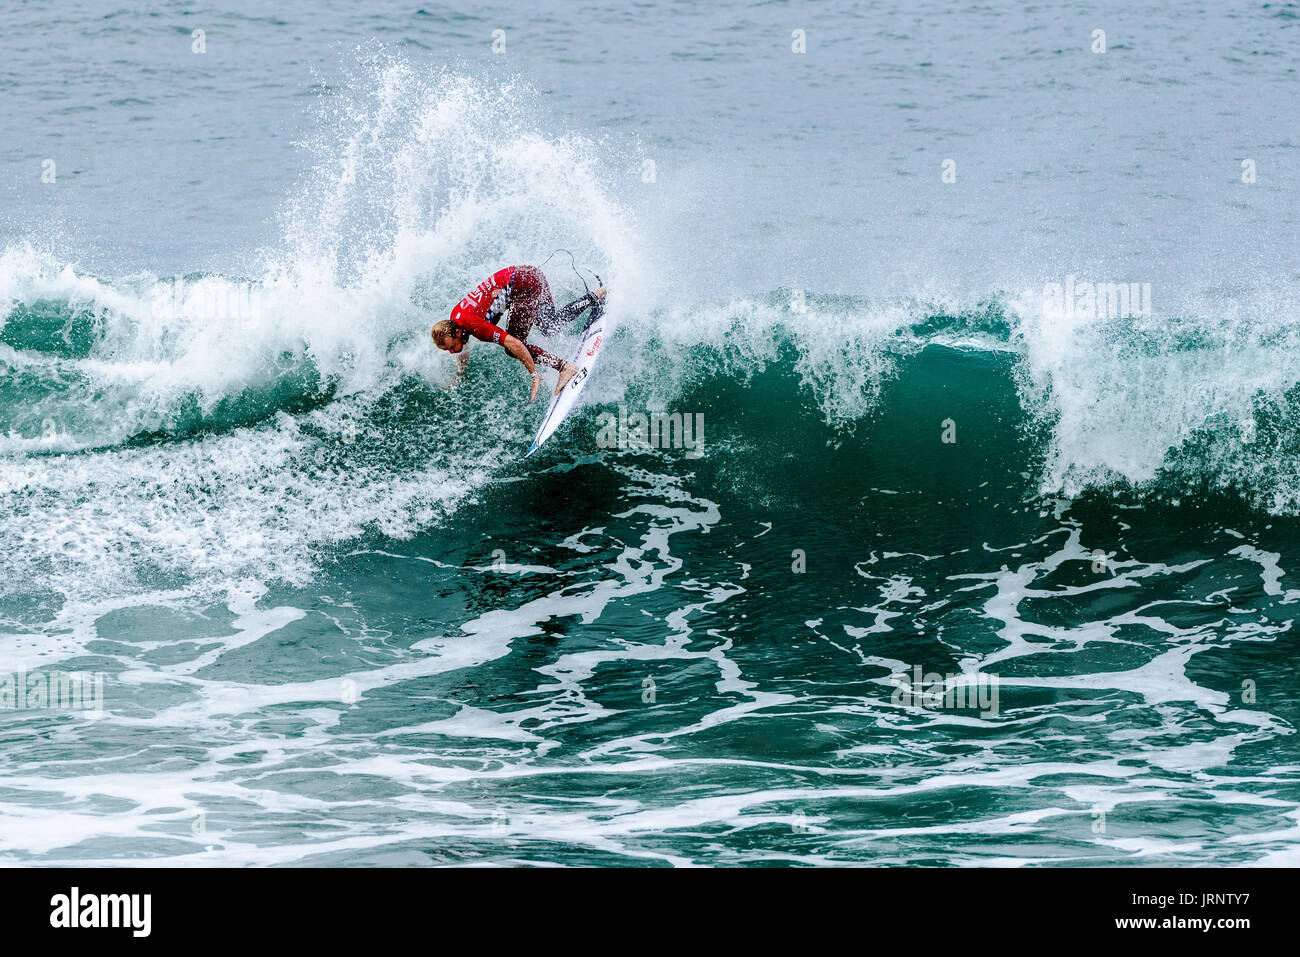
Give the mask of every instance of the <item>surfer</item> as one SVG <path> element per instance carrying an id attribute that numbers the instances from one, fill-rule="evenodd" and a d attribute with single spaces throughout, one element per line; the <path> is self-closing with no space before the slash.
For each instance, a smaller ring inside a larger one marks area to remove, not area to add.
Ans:
<path id="1" fill-rule="evenodd" d="M 432 328 L 431 337 L 438 348 L 456 355 L 462 372 L 468 359 L 465 349 L 471 336 L 484 341 L 498 343 L 523 364 L 532 378 L 530 402 L 535 401 L 540 381 L 536 363 L 542 363 L 559 371 L 556 395 L 577 371 L 577 366 L 525 341 L 535 325 L 546 335 L 558 328 L 560 322 L 571 322 L 590 308 L 593 321 L 603 308 L 606 289 L 604 285 L 557 310 L 545 276 L 538 267 L 522 265 L 507 267 L 496 272 L 467 295 L 453 308 L 449 319 L 438 321 Z M 495 323 L 508 311 L 508 321 L 504 329 Z"/>

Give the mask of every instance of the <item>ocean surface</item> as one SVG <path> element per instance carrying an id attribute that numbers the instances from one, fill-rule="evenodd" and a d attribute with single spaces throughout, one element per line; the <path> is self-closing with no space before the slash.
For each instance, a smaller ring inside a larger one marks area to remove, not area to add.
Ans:
<path id="1" fill-rule="evenodd" d="M 252 865 L 1268 865 L 1300 863 L 1300 637 L 1300 227 L 1300 5 L 1284 2 L 1055 5 L 911 3 L 327 3 L 122 5 L 71 0 L 0 7 L 0 864 Z M 612 333 L 576 413 L 534 457 L 522 459 L 544 412 L 516 362 L 477 346 L 462 380 L 428 328 L 495 268 L 543 262 L 558 299 L 577 297 L 595 272 L 608 284 Z"/>

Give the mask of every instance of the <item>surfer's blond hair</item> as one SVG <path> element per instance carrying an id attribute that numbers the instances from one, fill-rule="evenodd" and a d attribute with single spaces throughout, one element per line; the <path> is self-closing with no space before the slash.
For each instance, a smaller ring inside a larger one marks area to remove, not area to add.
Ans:
<path id="1" fill-rule="evenodd" d="M 452 338 L 460 339 L 458 338 L 456 325 L 449 320 L 441 320 L 433 325 L 431 332 L 431 336 L 436 346 L 440 348 L 444 348 Z"/>

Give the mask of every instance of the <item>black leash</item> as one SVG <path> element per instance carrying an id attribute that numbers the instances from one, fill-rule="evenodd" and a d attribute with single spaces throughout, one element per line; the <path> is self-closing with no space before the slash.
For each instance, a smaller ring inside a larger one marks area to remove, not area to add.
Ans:
<path id="1" fill-rule="evenodd" d="M 543 263 L 543 267 L 558 253 L 563 252 L 570 256 L 571 263 L 571 267 L 582 283 L 587 296 L 591 296 L 591 291 L 585 279 L 578 270 L 575 257 L 569 250 L 560 248 L 552 252 Z M 599 276 L 594 270 L 590 270 L 599 286 L 603 284 Z"/>

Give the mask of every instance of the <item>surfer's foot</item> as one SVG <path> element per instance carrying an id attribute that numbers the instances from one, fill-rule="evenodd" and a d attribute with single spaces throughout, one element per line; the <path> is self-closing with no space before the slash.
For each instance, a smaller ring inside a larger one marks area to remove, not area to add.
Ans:
<path id="1" fill-rule="evenodd" d="M 595 290 L 591 290 L 583 297 L 574 303 L 578 315 L 589 309 L 596 310 L 600 308 L 603 304 L 606 293 L 606 286 L 601 286 Z M 592 317 L 596 314 L 593 310 Z"/>
<path id="2" fill-rule="evenodd" d="M 564 366 L 560 372 L 554 395 L 558 395 L 560 392 L 568 383 L 578 371 L 578 367 L 573 363 L 569 362 L 565 362 Z"/>

